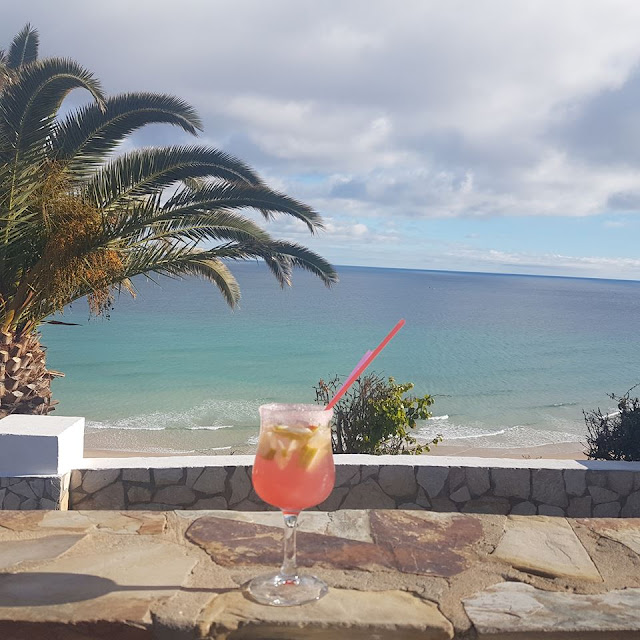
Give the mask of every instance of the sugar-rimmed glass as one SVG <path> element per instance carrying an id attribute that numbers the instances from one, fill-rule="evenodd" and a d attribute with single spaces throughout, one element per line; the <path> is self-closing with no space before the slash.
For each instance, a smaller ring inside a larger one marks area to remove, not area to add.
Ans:
<path id="1" fill-rule="evenodd" d="M 248 593 L 256 602 L 277 606 L 289 606 L 301 604 L 319 599 L 327 593 L 327 585 L 315 576 L 298 574 L 296 563 L 296 527 L 300 511 L 323 502 L 332 491 L 335 481 L 335 470 L 332 452 L 330 423 L 333 412 L 317 405 L 293 404 L 268 404 L 260 407 L 261 426 L 258 447 L 253 467 L 252 478 L 256 493 L 266 502 L 281 509 L 284 517 L 284 560 L 279 572 L 254 578 L 247 586 Z"/>

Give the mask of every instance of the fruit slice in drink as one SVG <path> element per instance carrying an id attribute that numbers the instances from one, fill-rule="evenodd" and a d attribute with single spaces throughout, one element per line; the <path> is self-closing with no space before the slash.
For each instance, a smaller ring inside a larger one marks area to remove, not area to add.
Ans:
<path id="1" fill-rule="evenodd" d="M 329 426 L 317 427 L 315 425 L 291 426 L 281 424 L 263 428 L 253 469 L 253 482 L 255 490 L 263 500 L 286 511 L 296 512 L 318 504 L 327 498 L 334 484 L 335 473 L 331 448 L 331 434 Z"/>

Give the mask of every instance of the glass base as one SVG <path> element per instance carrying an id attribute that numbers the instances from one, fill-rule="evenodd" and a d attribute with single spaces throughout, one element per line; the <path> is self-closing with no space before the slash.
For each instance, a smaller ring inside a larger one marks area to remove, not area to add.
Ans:
<path id="1" fill-rule="evenodd" d="M 261 604 L 276 606 L 294 606 L 318 600 L 328 593 L 328 587 L 323 581 L 312 575 L 299 575 L 292 579 L 287 579 L 279 574 L 271 574 L 256 577 L 249 582 L 246 589 L 251 599 Z"/>

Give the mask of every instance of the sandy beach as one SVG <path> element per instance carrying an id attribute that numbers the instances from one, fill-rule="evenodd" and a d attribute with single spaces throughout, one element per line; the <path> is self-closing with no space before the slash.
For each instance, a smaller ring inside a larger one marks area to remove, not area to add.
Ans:
<path id="1" fill-rule="evenodd" d="M 583 443 L 578 442 L 565 442 L 520 448 L 482 448 L 451 445 L 442 445 L 432 448 L 431 452 L 424 455 L 500 458 L 554 459 L 570 459 L 577 460 L 586 459 Z"/>

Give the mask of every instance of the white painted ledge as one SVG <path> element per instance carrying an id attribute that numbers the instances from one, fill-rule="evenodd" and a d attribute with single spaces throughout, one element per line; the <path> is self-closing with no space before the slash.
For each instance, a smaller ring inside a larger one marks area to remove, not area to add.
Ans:
<path id="1" fill-rule="evenodd" d="M 80 466 L 83 459 L 84 437 L 84 417 L 40 416 L 14 414 L 0 420 L 0 477 L 47 475 L 62 475 Z"/>
<path id="2" fill-rule="evenodd" d="M 394 455 L 380 456 L 351 454 L 334 456 L 335 464 L 341 466 L 354 465 L 388 466 L 484 468 L 583 470 L 622 471 L 640 472 L 640 462 L 628 462 L 539 459 L 521 459 L 471 457 Z M 79 462 L 78 469 L 178 468 L 252 466 L 254 455 L 216 455 L 214 456 L 189 456 L 85 458 Z"/>

